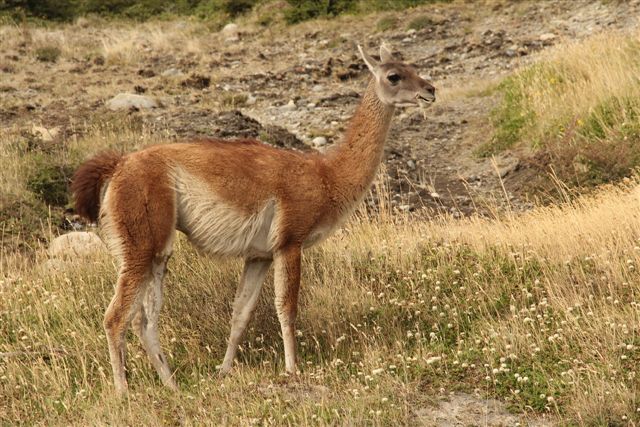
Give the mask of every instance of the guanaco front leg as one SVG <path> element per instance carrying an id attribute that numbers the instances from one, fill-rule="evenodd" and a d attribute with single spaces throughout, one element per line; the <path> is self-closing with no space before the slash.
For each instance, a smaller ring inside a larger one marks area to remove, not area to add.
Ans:
<path id="1" fill-rule="evenodd" d="M 235 298 L 231 323 L 231 331 L 225 356 L 220 371 L 221 376 L 228 373 L 231 369 L 240 341 L 255 308 L 263 282 L 272 262 L 270 259 L 246 259 L 243 274 L 238 287 Z"/>
<path id="2" fill-rule="evenodd" d="M 292 374 L 296 374 L 296 353 L 295 330 L 295 321 L 297 312 L 298 296 L 300 283 L 301 261 L 301 246 L 290 246 L 280 250 L 276 253 L 274 258 L 275 290 L 275 305 L 281 328 L 284 345 L 286 371 Z"/>

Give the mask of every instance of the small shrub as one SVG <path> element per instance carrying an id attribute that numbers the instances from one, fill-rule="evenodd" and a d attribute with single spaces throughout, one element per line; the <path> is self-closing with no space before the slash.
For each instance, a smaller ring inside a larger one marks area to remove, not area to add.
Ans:
<path id="1" fill-rule="evenodd" d="M 195 8 L 195 13 L 199 16 L 207 19 L 221 17 L 233 18 L 250 11 L 257 3 L 257 0 L 204 0 L 199 2 Z"/>
<path id="2" fill-rule="evenodd" d="M 421 15 L 412 19 L 409 23 L 406 29 L 420 30 L 434 25 L 434 23 L 433 19 L 426 15 Z"/>
<path id="3" fill-rule="evenodd" d="M 61 54 L 61 51 L 59 47 L 51 45 L 39 47 L 35 50 L 35 55 L 38 60 L 42 62 L 49 62 L 53 63 L 56 62 Z"/>
<path id="4" fill-rule="evenodd" d="M 36 1 L 32 0 L 5 0 L 0 2 L 0 13 L 8 12 L 15 17 L 29 17 L 48 20 L 61 21 L 71 21 L 78 15 L 81 4 L 79 0 L 40 0 Z"/>
<path id="5" fill-rule="evenodd" d="M 398 24 L 398 19 L 394 16 L 386 16 L 377 21 L 376 27 L 377 31 L 382 32 L 397 28 Z"/>
<path id="6" fill-rule="evenodd" d="M 366 12 L 388 10 L 401 10 L 426 4 L 437 3 L 448 3 L 452 0 L 367 0 L 359 2 L 359 11 Z"/>
<path id="7" fill-rule="evenodd" d="M 315 18 L 326 17 L 333 17 L 345 13 L 355 11 L 357 6 L 357 0 L 287 0 L 291 7 L 285 11 L 285 19 L 287 23 L 291 24 Z"/>
<path id="8" fill-rule="evenodd" d="M 204 89 L 210 86 L 211 81 L 210 77 L 197 74 L 192 74 L 190 77 L 181 82 L 181 86 L 186 87 L 190 87 L 196 89 Z"/>
<path id="9" fill-rule="evenodd" d="M 273 14 L 267 13 L 263 14 L 258 17 L 257 22 L 260 26 L 264 27 L 268 27 L 273 23 L 275 19 Z"/>
<path id="10" fill-rule="evenodd" d="M 70 179 L 73 173 L 73 169 L 67 165 L 58 164 L 54 161 L 52 156 L 41 155 L 36 157 L 34 170 L 27 182 L 27 188 L 37 196 L 41 200 L 49 205 L 58 206 L 65 206 L 68 202 L 68 192 L 67 190 Z"/>
<path id="11" fill-rule="evenodd" d="M 221 99 L 221 103 L 223 107 L 231 109 L 235 109 L 243 106 L 246 104 L 248 97 L 246 94 L 229 93 L 227 92 L 222 95 Z"/>

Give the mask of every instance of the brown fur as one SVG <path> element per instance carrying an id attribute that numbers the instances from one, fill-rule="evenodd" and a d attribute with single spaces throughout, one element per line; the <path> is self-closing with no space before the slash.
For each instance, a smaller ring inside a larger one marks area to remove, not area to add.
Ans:
<path id="1" fill-rule="evenodd" d="M 99 154 L 81 165 L 72 178 L 71 190 L 74 196 L 75 212 L 79 215 L 93 222 L 98 220 L 101 191 L 105 183 L 113 174 L 123 156 L 113 151 L 108 151 Z"/>
<path id="2" fill-rule="evenodd" d="M 240 255 L 245 257 L 245 268 L 234 305 L 231 334 L 221 372 L 229 371 L 240 338 L 256 302 L 261 283 L 272 260 L 275 265 L 275 302 L 285 346 L 285 364 L 288 372 L 295 373 L 295 321 L 299 291 L 302 248 L 316 243 L 341 224 L 364 196 L 374 178 L 382 157 L 384 144 L 395 106 L 380 100 L 412 101 L 412 96 L 432 96 L 433 87 L 417 76 L 411 67 L 393 63 L 389 69 L 369 64 L 376 77 L 370 82 L 343 141 L 324 154 L 295 152 L 272 147 L 254 140 L 229 141 L 206 139 L 177 144 L 157 145 L 122 157 L 112 153 L 101 154 L 81 166 L 74 178 L 73 188 L 77 212 L 95 221 L 99 211 L 110 248 L 120 258 L 121 266 L 115 295 L 106 313 L 104 322 L 118 392 L 126 391 L 124 343 L 125 331 L 135 317 L 138 330 L 144 318 L 157 316 L 161 299 L 161 281 L 176 229 L 185 233 L 194 243 L 221 255 Z M 154 330 L 141 330 L 152 360 L 165 384 L 174 385 Z M 407 80 L 401 85 L 386 83 L 386 73 L 400 73 Z M 104 203 L 99 209 L 101 189 L 104 185 Z M 160 296 L 154 304 L 153 295 Z"/>

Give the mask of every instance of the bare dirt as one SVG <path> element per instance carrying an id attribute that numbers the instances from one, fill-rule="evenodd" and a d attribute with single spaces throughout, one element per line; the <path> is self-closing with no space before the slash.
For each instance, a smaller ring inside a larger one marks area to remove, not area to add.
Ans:
<path id="1" fill-rule="evenodd" d="M 495 399 L 488 399 L 465 393 L 454 393 L 439 400 L 437 405 L 421 408 L 415 411 L 417 425 L 427 426 L 452 427 L 488 426 L 503 427 L 520 426 L 541 427 L 550 427 L 554 424 L 542 418 L 529 418 L 512 414 L 507 409 L 505 404 Z"/>

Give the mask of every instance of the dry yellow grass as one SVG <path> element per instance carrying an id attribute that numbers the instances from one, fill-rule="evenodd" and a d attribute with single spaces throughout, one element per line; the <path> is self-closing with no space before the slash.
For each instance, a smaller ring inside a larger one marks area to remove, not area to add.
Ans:
<path id="1" fill-rule="evenodd" d="M 640 42 L 638 33 L 610 32 L 595 36 L 585 41 L 564 44 L 552 50 L 542 59 L 544 63 L 541 70 L 527 73 L 525 78 L 517 81 L 529 107 L 536 115 L 534 137 L 540 138 L 552 126 L 567 118 L 579 119 L 583 121 L 601 105 L 614 99 L 638 99 L 640 95 L 638 80 Z"/>

